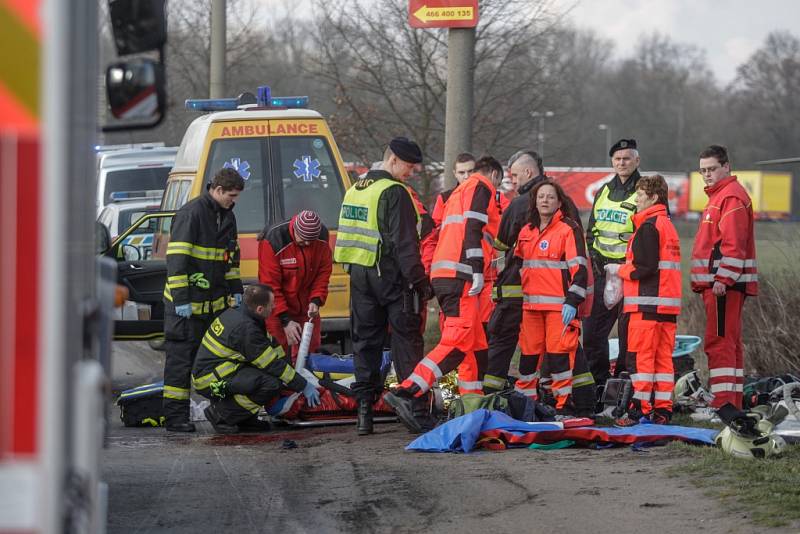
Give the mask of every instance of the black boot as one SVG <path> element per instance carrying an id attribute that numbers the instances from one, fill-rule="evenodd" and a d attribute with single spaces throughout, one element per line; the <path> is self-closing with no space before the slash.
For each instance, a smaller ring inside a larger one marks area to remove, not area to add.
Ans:
<path id="1" fill-rule="evenodd" d="M 370 399 L 365 399 L 361 398 L 358 403 L 358 410 L 357 433 L 359 435 L 368 435 L 373 433 L 373 405 Z"/>
<path id="2" fill-rule="evenodd" d="M 428 432 L 437 426 L 439 421 L 435 413 L 435 408 L 433 405 L 432 395 L 429 391 L 429 393 L 421 397 L 413 399 L 413 415 L 423 432 Z"/>
<path id="3" fill-rule="evenodd" d="M 215 431 L 220 434 L 235 434 L 239 432 L 239 429 L 237 425 L 226 423 L 221 417 L 213 405 L 211 405 L 205 408 L 204 413 L 207 419 L 211 424 Z"/>
<path id="4" fill-rule="evenodd" d="M 423 428 L 414 416 L 414 408 L 412 399 L 400 396 L 391 392 L 384 395 L 384 401 L 391 406 L 403 425 L 413 434 L 418 434 L 422 432 Z"/>

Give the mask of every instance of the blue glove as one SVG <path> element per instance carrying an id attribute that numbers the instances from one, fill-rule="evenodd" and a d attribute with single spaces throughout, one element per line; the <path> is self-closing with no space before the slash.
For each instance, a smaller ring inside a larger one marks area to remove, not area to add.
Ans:
<path id="1" fill-rule="evenodd" d="M 234 303 L 233 302 L 233 307 L 238 309 L 241 305 L 242 301 L 242 294 L 240 293 L 236 293 L 232 295 Z"/>
<path id="2" fill-rule="evenodd" d="M 564 304 L 562 310 L 562 324 L 567 325 L 573 320 L 575 319 L 577 311 L 575 307 L 568 304 Z"/>
<path id="3" fill-rule="evenodd" d="M 306 400 L 307 405 L 312 408 L 320 404 L 320 394 L 314 384 L 308 381 L 302 392 Z"/>
<path id="4" fill-rule="evenodd" d="M 190 303 L 181 305 L 175 306 L 175 314 L 181 317 L 188 318 L 192 315 L 192 307 Z"/>

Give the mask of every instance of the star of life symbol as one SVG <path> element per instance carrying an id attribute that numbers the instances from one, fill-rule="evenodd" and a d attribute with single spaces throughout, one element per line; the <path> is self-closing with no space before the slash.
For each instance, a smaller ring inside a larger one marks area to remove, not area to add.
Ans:
<path id="1" fill-rule="evenodd" d="M 222 168 L 232 168 L 237 171 L 244 180 L 248 180 L 251 174 L 249 171 L 250 166 L 247 161 L 243 161 L 239 158 L 231 158 L 231 160 L 225 162 Z"/>
<path id="2" fill-rule="evenodd" d="M 304 182 L 311 182 L 314 178 L 318 178 L 321 174 L 319 161 L 316 159 L 312 159 L 311 156 L 303 156 L 299 159 L 296 159 L 293 164 L 294 168 L 294 175 L 298 178 L 302 178 Z"/>
<path id="3" fill-rule="evenodd" d="M 539 248 L 544 251 L 545 250 L 547 250 L 549 246 L 549 242 L 546 240 L 542 240 L 539 245 Z"/>

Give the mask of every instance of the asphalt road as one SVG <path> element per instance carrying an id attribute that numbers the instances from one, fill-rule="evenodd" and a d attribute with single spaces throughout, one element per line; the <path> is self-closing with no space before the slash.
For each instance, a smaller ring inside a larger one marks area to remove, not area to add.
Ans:
<path id="1" fill-rule="evenodd" d="M 217 436 L 208 423 L 201 423 L 195 435 L 173 435 L 160 428 L 124 428 L 115 417 L 104 458 L 104 476 L 110 487 L 108 532 L 186 532 L 377 533 L 434 532 L 438 533 L 503 532 L 681 533 L 686 532 L 723 533 L 768 532 L 749 523 L 746 514 L 728 512 L 718 502 L 694 488 L 690 480 L 664 476 L 663 469 L 682 461 L 675 451 L 664 447 L 636 453 L 627 447 L 604 450 L 569 449 L 550 451 L 517 450 L 463 454 L 423 454 L 403 451 L 412 438 L 398 423 L 378 425 L 376 435 L 358 438 L 353 427 L 275 430 L 270 433 Z M 117 345 L 114 358 L 114 390 L 159 379 L 163 356 L 136 342 Z M 295 441 L 297 448 L 284 449 L 284 440 Z"/>

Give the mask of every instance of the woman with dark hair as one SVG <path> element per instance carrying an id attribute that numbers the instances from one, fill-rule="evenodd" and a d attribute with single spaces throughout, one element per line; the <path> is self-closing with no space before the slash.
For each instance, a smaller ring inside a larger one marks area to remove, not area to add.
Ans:
<path id="1" fill-rule="evenodd" d="M 591 272 L 582 230 L 577 222 L 578 214 L 569 198 L 558 184 L 549 179 L 534 186 L 531 192 L 530 222 L 520 231 L 515 254 L 523 260 L 521 272 L 523 299 L 523 315 L 520 339 L 522 354 L 519 366 L 521 377 L 516 383 L 515 390 L 536 400 L 539 381 L 551 380 L 550 386 L 555 399 L 557 414 L 562 417 L 574 416 L 574 406 L 572 401 L 573 373 L 580 332 L 580 317 L 591 308 Z"/>

